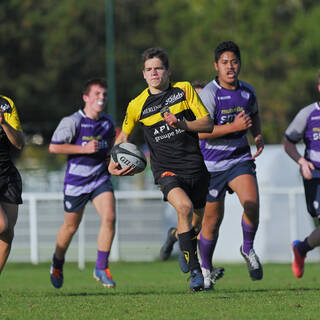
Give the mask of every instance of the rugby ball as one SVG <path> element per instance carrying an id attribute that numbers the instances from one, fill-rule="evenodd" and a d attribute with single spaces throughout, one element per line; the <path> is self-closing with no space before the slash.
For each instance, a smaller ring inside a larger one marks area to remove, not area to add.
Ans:
<path id="1" fill-rule="evenodd" d="M 145 156 L 143 152 L 134 144 L 126 142 L 124 142 L 114 146 L 111 151 L 111 156 L 113 161 L 119 163 L 120 167 L 123 168 L 127 166 L 130 166 L 134 168 L 133 173 L 134 174 L 142 172 L 145 168 L 147 164 L 147 161 Z"/>

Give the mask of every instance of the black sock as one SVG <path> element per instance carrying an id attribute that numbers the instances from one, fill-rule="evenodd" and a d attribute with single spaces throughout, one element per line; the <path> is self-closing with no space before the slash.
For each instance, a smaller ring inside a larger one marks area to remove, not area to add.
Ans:
<path id="1" fill-rule="evenodd" d="M 57 269 L 62 269 L 65 261 L 65 259 L 59 260 L 61 259 L 57 259 L 55 254 L 54 253 L 52 261 L 53 265 L 54 268 Z"/>
<path id="2" fill-rule="evenodd" d="M 197 255 L 197 236 L 194 230 L 194 228 L 193 228 L 189 231 L 184 233 L 178 234 L 179 243 L 181 251 L 184 253 L 187 262 L 192 272 L 195 269 L 200 269 L 200 266 Z"/>

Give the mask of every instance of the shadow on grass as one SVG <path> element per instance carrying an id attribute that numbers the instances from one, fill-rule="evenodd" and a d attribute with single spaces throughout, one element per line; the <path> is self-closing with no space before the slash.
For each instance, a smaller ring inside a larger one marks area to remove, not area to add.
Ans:
<path id="1" fill-rule="evenodd" d="M 230 296 L 224 296 L 224 294 L 228 294 L 255 293 L 253 294 L 261 293 L 265 293 L 272 294 L 272 292 L 278 293 L 281 292 L 301 292 L 299 291 L 308 292 L 320 292 L 320 288 L 317 287 L 313 288 L 283 288 L 261 289 L 254 289 L 232 290 L 223 290 L 205 291 L 194 293 L 187 291 L 159 291 L 138 291 L 126 292 L 122 291 L 118 292 L 114 290 L 113 291 L 109 290 L 105 292 L 96 292 L 64 293 L 64 292 L 53 294 L 56 296 L 78 297 L 87 296 L 104 296 L 108 295 L 117 296 L 146 296 L 153 295 L 157 296 L 166 295 L 186 295 L 192 294 L 199 295 L 205 294 L 216 295 L 215 299 L 230 299 Z"/>
<path id="2" fill-rule="evenodd" d="M 310 291 L 309 292 L 315 291 L 313 292 L 320 292 L 320 288 L 319 287 L 311 288 L 285 288 L 281 287 L 283 288 L 278 288 L 258 289 L 252 289 L 232 290 L 223 290 L 225 289 L 220 290 L 210 291 L 214 294 L 222 293 L 220 294 L 226 293 L 230 294 L 239 293 L 269 293 L 269 294 L 273 292 L 298 292 L 302 291 L 306 292 Z"/>
<path id="3" fill-rule="evenodd" d="M 205 293 L 205 291 L 197 293 L 195 293 L 188 291 L 167 291 L 169 292 L 161 291 L 163 292 L 155 291 L 149 291 L 123 292 L 109 291 L 107 292 L 95 292 L 69 293 L 57 293 L 53 295 L 56 296 L 75 297 L 80 296 L 78 297 L 87 296 L 104 296 L 108 295 L 117 296 L 149 296 L 153 295 L 155 296 L 172 295 L 177 296 L 175 295 L 193 294 L 198 295 L 196 294 L 201 294 Z"/>

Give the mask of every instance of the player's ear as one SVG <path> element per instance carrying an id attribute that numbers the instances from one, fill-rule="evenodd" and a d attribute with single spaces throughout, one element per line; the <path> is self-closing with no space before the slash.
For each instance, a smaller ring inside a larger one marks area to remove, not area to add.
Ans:
<path id="1" fill-rule="evenodd" d="M 88 101 L 88 96 L 85 94 L 83 94 L 82 97 L 83 101 L 86 102 Z"/>
<path id="2" fill-rule="evenodd" d="M 213 64 L 214 66 L 214 68 L 217 72 L 218 70 L 218 65 L 215 61 Z"/>

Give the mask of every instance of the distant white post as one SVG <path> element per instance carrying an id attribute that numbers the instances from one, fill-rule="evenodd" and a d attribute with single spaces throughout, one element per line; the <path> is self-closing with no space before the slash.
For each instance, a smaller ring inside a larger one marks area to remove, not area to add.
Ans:
<path id="1" fill-rule="evenodd" d="M 85 216 L 84 214 L 78 230 L 78 266 L 80 270 L 84 270 L 85 266 L 85 227 L 86 219 L 85 221 Z"/>
<path id="2" fill-rule="evenodd" d="M 290 217 L 290 241 L 292 241 L 298 238 L 298 229 L 296 204 L 296 200 L 297 192 L 295 189 L 289 189 L 288 194 L 289 207 Z"/>
<path id="3" fill-rule="evenodd" d="M 119 215 L 118 204 L 118 199 L 116 196 L 115 203 L 116 218 L 115 233 L 114 238 L 112 244 L 112 246 L 110 254 L 110 260 L 115 261 L 119 261 L 120 257 L 119 235 L 119 220 L 118 213 Z"/>
<path id="4" fill-rule="evenodd" d="M 30 238 L 30 258 L 32 263 L 34 264 L 38 264 L 39 262 L 39 255 L 38 238 L 37 217 L 37 200 L 35 195 L 31 195 L 29 198 L 29 218 Z"/>

